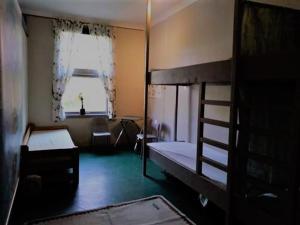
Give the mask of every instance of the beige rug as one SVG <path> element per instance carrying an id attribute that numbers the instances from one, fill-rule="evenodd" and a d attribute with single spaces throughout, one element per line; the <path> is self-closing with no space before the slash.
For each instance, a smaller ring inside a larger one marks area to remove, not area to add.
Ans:
<path id="1" fill-rule="evenodd" d="M 162 196 L 153 196 L 146 198 L 137 200 L 109 206 L 103 208 L 87 211 L 44 219 L 27 223 L 29 225 L 196 225 L 190 220 Z"/>

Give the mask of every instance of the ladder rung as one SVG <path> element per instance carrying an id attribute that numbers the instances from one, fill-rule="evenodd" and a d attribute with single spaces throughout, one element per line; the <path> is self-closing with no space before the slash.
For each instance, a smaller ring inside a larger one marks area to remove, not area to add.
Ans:
<path id="1" fill-rule="evenodd" d="M 207 138 L 201 138 L 200 141 L 202 141 L 204 143 L 220 148 L 228 151 L 229 150 L 229 146 L 228 145 L 221 142 L 217 141 Z"/>
<path id="2" fill-rule="evenodd" d="M 228 122 L 221 121 L 217 120 L 204 118 L 200 118 L 200 121 L 203 123 L 205 123 L 218 126 L 229 128 L 230 127 L 230 123 Z"/>
<path id="3" fill-rule="evenodd" d="M 223 171 L 227 172 L 228 170 L 227 166 L 221 163 L 211 159 L 204 156 L 201 156 L 199 160 L 212 166 Z"/>
<path id="4" fill-rule="evenodd" d="M 201 104 L 211 105 L 226 106 L 230 106 L 231 104 L 231 102 L 230 101 L 226 101 L 212 100 L 203 100 L 202 99 Z"/>

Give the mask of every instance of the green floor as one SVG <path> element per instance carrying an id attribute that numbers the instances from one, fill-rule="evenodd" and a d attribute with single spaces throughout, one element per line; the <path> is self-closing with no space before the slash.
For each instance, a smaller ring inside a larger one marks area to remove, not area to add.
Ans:
<path id="1" fill-rule="evenodd" d="M 21 224 L 25 221 L 45 217 L 86 210 L 101 207 L 106 205 L 145 197 L 153 195 L 163 195 L 185 214 L 198 224 L 203 224 L 207 225 L 214 224 L 223 224 L 223 212 L 211 204 L 206 209 L 201 207 L 197 197 L 197 194 L 175 179 L 166 175 L 152 162 L 148 162 L 148 173 L 149 177 L 142 176 L 142 162 L 139 156 L 130 151 L 119 151 L 112 154 L 100 154 L 101 150 L 98 150 L 98 153 L 94 152 L 81 153 L 80 158 L 80 183 L 77 190 L 73 195 L 64 191 L 46 192 L 41 196 L 31 201 L 25 200 L 19 197 L 22 193 L 18 193 L 12 220 L 11 224 Z"/>

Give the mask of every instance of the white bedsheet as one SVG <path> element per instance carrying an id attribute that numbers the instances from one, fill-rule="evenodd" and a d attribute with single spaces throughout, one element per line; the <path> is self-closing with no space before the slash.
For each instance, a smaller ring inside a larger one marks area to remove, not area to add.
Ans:
<path id="1" fill-rule="evenodd" d="M 61 129 L 57 130 L 33 131 L 30 136 L 28 143 L 29 151 L 45 150 L 62 149 L 66 149 L 75 147 L 75 146 L 67 129 Z"/>
<path id="2" fill-rule="evenodd" d="M 147 143 L 149 147 L 154 150 L 165 156 L 188 169 L 189 169 L 195 172 L 196 170 L 196 145 L 194 144 L 183 142 L 155 142 L 151 143 Z M 226 151 L 215 148 L 205 144 L 203 146 L 203 156 L 212 159 L 225 165 L 227 165 L 228 155 Z M 226 185 L 227 179 L 227 173 L 209 165 L 205 163 L 202 163 L 202 173 L 206 176 L 213 180 Z"/>

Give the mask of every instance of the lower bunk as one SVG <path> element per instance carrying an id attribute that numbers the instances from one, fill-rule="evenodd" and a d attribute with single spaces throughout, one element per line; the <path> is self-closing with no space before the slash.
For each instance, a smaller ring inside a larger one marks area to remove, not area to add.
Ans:
<path id="1" fill-rule="evenodd" d="M 283 195 L 278 195 L 277 192 L 270 190 L 262 189 L 254 185 L 251 192 L 244 194 L 239 193 L 234 190 L 230 196 L 228 192 L 227 177 L 227 173 L 216 168 L 206 163 L 202 162 L 201 174 L 197 173 L 196 168 L 197 161 L 196 158 L 196 145 L 194 144 L 183 142 L 157 142 L 153 143 L 148 143 L 148 158 L 154 162 L 169 174 L 175 177 L 200 194 L 204 195 L 207 199 L 215 204 L 226 212 L 229 212 L 229 203 L 231 213 L 234 212 L 234 218 L 239 221 L 245 221 L 246 217 L 246 224 L 260 224 L 270 222 L 273 224 L 286 224 L 278 215 L 282 214 L 281 206 L 287 196 L 287 190 L 283 188 L 282 191 Z M 228 152 L 207 145 L 203 145 L 202 155 L 207 158 L 215 161 L 226 166 L 228 161 Z M 286 196 L 285 198 L 278 197 L 280 196 Z M 229 198 L 231 195 L 230 204 L 229 202 Z"/>
<path id="2" fill-rule="evenodd" d="M 184 142 L 157 142 L 153 143 L 147 143 L 149 159 L 153 161 L 168 173 L 175 177 L 199 193 L 201 193 L 218 206 L 227 212 L 228 206 L 226 187 L 227 177 L 227 173 L 204 163 L 202 165 L 202 174 L 197 174 L 196 169 L 196 145 Z M 207 146 L 203 148 L 203 155 L 227 166 L 227 154 L 219 150 Z"/>

